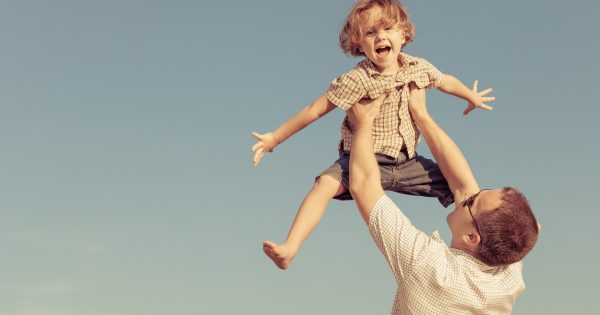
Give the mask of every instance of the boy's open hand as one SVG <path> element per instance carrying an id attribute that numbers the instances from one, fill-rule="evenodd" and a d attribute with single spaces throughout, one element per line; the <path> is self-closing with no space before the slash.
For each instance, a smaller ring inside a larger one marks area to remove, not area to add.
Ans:
<path id="1" fill-rule="evenodd" d="M 484 103 L 490 102 L 495 100 L 495 97 L 484 97 L 492 91 L 491 87 L 478 93 L 478 80 L 474 80 L 472 91 L 475 99 L 468 103 L 468 107 L 464 110 L 463 115 L 467 115 L 473 110 L 477 108 L 488 110 L 492 110 L 494 108 Z"/>
<path id="2" fill-rule="evenodd" d="M 262 158 L 266 152 L 272 152 L 277 145 L 278 144 L 274 137 L 272 134 L 273 133 L 259 134 L 256 132 L 252 132 L 252 134 L 258 141 L 251 149 L 255 154 L 253 158 L 253 166 L 257 166 Z"/>

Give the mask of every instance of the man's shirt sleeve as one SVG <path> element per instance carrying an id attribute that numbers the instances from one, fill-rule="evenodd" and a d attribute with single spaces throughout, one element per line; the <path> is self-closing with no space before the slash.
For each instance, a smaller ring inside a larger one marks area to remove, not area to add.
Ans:
<path id="1" fill-rule="evenodd" d="M 416 228 L 387 195 L 384 194 L 377 202 L 372 211 L 369 220 L 369 231 L 376 244 L 388 262 L 398 283 L 399 283 L 411 273 L 426 254 L 434 246 L 432 238 Z"/>

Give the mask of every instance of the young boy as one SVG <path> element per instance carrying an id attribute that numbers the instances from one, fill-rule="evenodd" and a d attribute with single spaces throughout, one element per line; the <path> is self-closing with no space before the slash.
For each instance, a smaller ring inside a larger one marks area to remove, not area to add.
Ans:
<path id="1" fill-rule="evenodd" d="M 454 77 L 443 74 L 424 59 L 413 57 L 402 52 L 402 48 L 414 37 L 414 28 L 404 7 L 397 0 L 360 0 L 354 6 L 348 16 L 340 35 L 340 46 L 346 54 L 367 57 L 352 70 L 334 80 L 326 93 L 271 133 L 262 134 L 252 133 L 258 141 L 252 148 L 254 155 L 253 164 L 257 166 L 264 154 L 271 151 L 282 142 L 311 123 L 338 107 L 347 110 L 363 98 L 374 99 L 385 95 L 385 100 L 375 121 L 373 130 L 374 148 L 381 171 L 382 184 L 384 189 L 406 194 L 435 197 L 446 207 L 454 201 L 447 184 L 435 162 L 417 155 L 415 149 L 420 133 L 409 112 L 409 86 L 419 88 L 436 87 L 443 92 L 469 101 L 464 116 L 475 108 L 492 109 L 483 102 L 493 101 L 493 97 L 483 97 L 489 90 L 478 93 L 470 90 Z M 285 242 L 281 245 L 269 241 L 263 242 L 263 250 L 280 269 L 287 269 L 304 241 L 320 221 L 330 200 L 334 198 L 342 200 L 352 199 L 348 191 L 349 184 L 348 175 L 350 151 L 352 147 L 352 127 L 346 116 L 341 127 L 342 138 L 339 145 L 340 157 L 335 163 L 318 176 L 313 187 L 302 202 Z"/>

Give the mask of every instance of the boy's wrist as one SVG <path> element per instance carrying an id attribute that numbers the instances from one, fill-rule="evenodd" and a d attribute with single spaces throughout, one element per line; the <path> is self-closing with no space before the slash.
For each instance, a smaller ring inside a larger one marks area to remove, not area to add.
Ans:
<path id="1" fill-rule="evenodd" d="M 280 135 L 276 132 L 278 131 L 273 131 L 272 133 L 271 131 L 272 141 L 273 148 L 279 145 L 282 141 L 280 139 Z"/>

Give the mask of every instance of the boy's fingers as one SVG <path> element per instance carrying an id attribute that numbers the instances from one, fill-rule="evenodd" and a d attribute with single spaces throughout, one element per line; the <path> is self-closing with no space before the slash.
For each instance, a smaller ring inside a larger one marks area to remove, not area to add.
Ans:
<path id="1" fill-rule="evenodd" d="M 476 91 L 477 91 L 478 84 L 478 80 L 475 80 L 473 84 L 473 90 Z"/>
<path id="2" fill-rule="evenodd" d="M 482 104 L 476 107 L 478 108 L 486 110 L 493 110 L 493 107 L 490 106 L 486 104 Z M 473 110 L 476 108 L 471 108 L 471 110 Z"/>
<path id="3" fill-rule="evenodd" d="M 482 99 L 484 102 L 495 101 L 495 97 L 483 97 Z"/>
<path id="4" fill-rule="evenodd" d="M 261 145 L 261 143 L 260 142 L 256 143 L 255 145 L 253 145 L 251 150 L 253 151 L 251 152 L 256 152 L 256 151 Z"/>
<path id="5" fill-rule="evenodd" d="M 253 161 L 253 165 L 256 166 L 258 165 L 262 157 L 263 153 L 262 149 L 259 149 L 254 156 Z"/>
<path id="6" fill-rule="evenodd" d="M 482 96 L 486 95 L 493 91 L 493 89 L 491 88 L 487 88 L 489 89 L 484 90 L 478 93 Z"/>
<path id="7" fill-rule="evenodd" d="M 253 131 L 252 133 L 252 137 L 253 135 L 257 140 L 261 140 L 262 136 L 256 132 Z"/>

